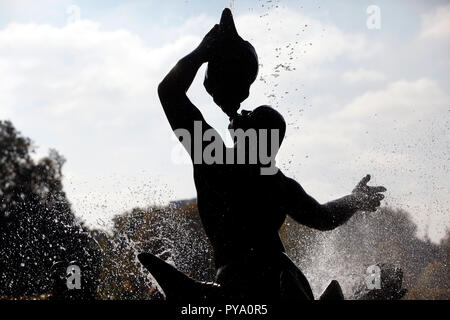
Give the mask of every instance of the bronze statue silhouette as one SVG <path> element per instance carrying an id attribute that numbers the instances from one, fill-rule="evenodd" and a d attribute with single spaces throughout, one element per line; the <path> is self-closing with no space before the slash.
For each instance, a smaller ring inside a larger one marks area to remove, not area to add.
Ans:
<path id="1" fill-rule="evenodd" d="M 191 299 L 195 297 L 210 299 L 261 299 L 268 300 L 291 299 L 315 299 L 307 279 L 284 252 L 284 247 L 279 235 L 279 230 L 288 215 L 301 224 L 319 230 L 331 230 L 343 224 L 358 211 L 375 211 L 384 197 L 381 193 L 387 190 L 381 186 L 367 186 L 371 175 L 366 175 L 348 196 L 322 204 L 306 193 L 299 183 L 283 174 L 278 168 L 274 174 L 261 174 L 261 168 L 268 164 L 262 162 L 238 164 L 218 163 L 208 164 L 194 162 L 195 145 L 184 144 L 193 161 L 194 179 L 197 192 L 198 210 L 205 230 L 214 250 L 214 259 L 217 275 L 214 283 L 201 283 L 186 276 L 150 253 L 143 253 L 138 256 L 143 265 L 151 272 L 165 292 L 167 299 Z M 256 78 L 258 68 L 256 53 L 249 43 L 238 38 L 230 10 L 224 9 L 220 25 L 215 25 L 196 49 L 180 60 L 159 85 L 158 92 L 164 111 L 171 126 L 176 134 L 178 129 L 187 130 L 193 137 L 196 122 L 201 124 L 204 130 L 214 130 L 205 120 L 199 110 L 191 103 L 186 94 L 201 66 L 209 62 L 205 85 L 215 102 L 230 118 L 229 129 L 245 131 L 251 129 L 278 130 L 278 141 L 268 141 L 269 145 L 275 142 L 281 145 L 287 127 L 282 115 L 269 106 L 260 106 L 251 111 L 237 112 L 242 101 L 248 97 L 249 87 Z M 334 280 L 323 295 L 324 299 L 343 298 L 339 284 Z M 238 140 L 230 149 L 216 135 L 224 154 L 242 146 Z M 257 135 L 257 146 L 244 142 L 246 153 L 254 152 L 263 136 Z M 234 41 L 234 46 L 242 48 L 226 51 L 226 46 Z M 199 150 L 204 151 L 207 142 L 200 142 Z"/>

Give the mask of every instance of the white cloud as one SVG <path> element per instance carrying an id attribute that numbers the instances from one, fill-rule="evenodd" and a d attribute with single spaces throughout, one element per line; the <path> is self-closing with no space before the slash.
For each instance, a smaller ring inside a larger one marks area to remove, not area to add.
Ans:
<path id="1" fill-rule="evenodd" d="M 422 37 L 446 41 L 450 41 L 450 5 L 447 5 L 438 7 L 432 12 L 423 15 L 422 20 L 422 28 L 421 35 Z"/>
<path id="2" fill-rule="evenodd" d="M 410 81 L 403 80 L 390 83 L 382 89 L 368 91 L 358 96 L 340 110 L 319 118 L 305 119 L 302 131 L 297 135 L 288 137 L 291 145 L 289 152 L 301 151 L 303 155 L 309 155 L 308 159 L 300 159 L 301 165 L 294 172 L 304 178 L 306 184 L 322 202 L 349 192 L 353 184 L 366 173 L 372 173 L 376 183 L 385 185 L 388 189 L 387 203 L 408 210 L 413 216 L 413 220 L 418 223 L 421 235 L 429 223 L 432 239 L 437 240 L 444 236 L 448 226 L 448 209 L 450 205 L 448 197 L 450 190 L 450 170 L 448 166 L 448 157 L 450 142 L 448 111 L 450 106 L 450 96 L 433 80 L 426 78 Z M 334 181 L 334 186 L 327 181 Z"/>
<path id="3" fill-rule="evenodd" d="M 407 81 L 403 80 L 390 83 L 386 89 L 374 91 L 369 91 L 358 97 L 351 103 L 342 110 L 338 115 L 344 119 L 361 120 L 366 120 L 378 116 L 386 120 L 398 120 L 400 126 L 408 126 L 412 121 L 416 121 L 421 119 L 425 120 L 430 115 L 435 115 L 444 113 L 450 101 L 448 96 L 444 93 L 434 81 L 430 79 L 424 78 L 414 81 Z"/>
<path id="4" fill-rule="evenodd" d="M 0 100 L 0 118 L 11 118 L 18 128 L 44 148 L 54 147 L 68 158 L 65 186 L 78 214 L 94 222 L 96 217 L 109 215 L 146 202 L 193 196 L 194 190 L 190 168 L 169 163 L 174 141 L 156 94 L 157 84 L 180 57 L 193 50 L 213 24 L 213 18 L 201 14 L 180 26 L 160 31 L 163 44 L 152 46 L 139 35 L 123 29 L 105 31 L 99 23 L 83 20 L 62 27 L 40 24 L 11 24 L 0 31 Z M 389 84 L 384 84 L 386 74 L 393 79 L 403 79 L 392 70 L 375 69 L 375 65 L 382 65 L 386 48 L 378 41 L 370 41 L 362 34 L 348 33 L 304 14 L 280 7 L 263 17 L 253 14 L 237 16 L 236 23 L 240 34 L 255 46 L 262 64 L 260 74 L 265 81 L 256 81 L 244 108 L 270 103 L 279 108 L 288 121 L 288 137 L 280 152 L 280 165 L 291 174 L 299 177 L 306 190 L 323 201 L 345 194 L 369 170 L 379 182 L 390 187 L 390 200 L 403 207 L 410 205 L 418 217 L 425 219 L 429 213 L 424 210 L 430 201 L 437 204 L 433 212 L 449 210 L 450 206 L 444 197 L 450 180 L 446 164 L 448 152 L 448 127 L 445 123 L 449 102 L 448 93 L 431 77 L 417 77 L 413 80 L 394 80 Z M 202 86 L 202 69 L 199 73 L 189 94 L 208 120 L 222 132 L 227 119 L 211 101 Z M 436 214 L 433 222 L 441 233 L 446 215 Z M 421 179 L 415 195 L 406 194 L 417 179 Z M 371 83 L 371 90 L 365 92 L 353 84 L 362 83 Z M 440 184 L 441 192 L 436 192 L 436 183 Z M 146 180 L 150 186 L 143 187 Z"/>
<path id="5" fill-rule="evenodd" d="M 363 34 L 353 33 L 346 33 L 333 25 L 324 23 L 307 15 L 282 7 L 272 10 L 265 16 L 261 17 L 252 13 L 237 17 L 237 26 L 240 33 L 245 39 L 249 39 L 255 46 L 263 64 L 269 63 L 274 68 L 280 61 L 292 64 L 312 66 L 327 62 L 332 62 L 341 57 L 358 60 L 370 58 L 378 53 L 382 47 L 381 42 L 369 41 Z"/>
<path id="6" fill-rule="evenodd" d="M 417 38 L 418 40 L 419 46 L 416 50 L 428 51 L 428 54 L 424 62 L 439 68 L 444 72 L 450 67 L 450 58 L 449 54 L 450 46 L 450 4 L 447 5 L 435 7 L 427 13 L 422 15 L 421 26 L 421 30 Z"/>
<path id="7" fill-rule="evenodd" d="M 136 35 L 124 30 L 104 31 L 98 23 L 86 20 L 81 20 L 62 27 L 38 24 L 10 24 L 0 32 L 0 69 L 2 76 L 0 91 L 2 102 L 0 109 L 0 118 L 10 118 L 24 134 L 29 135 L 43 148 L 55 147 L 69 159 L 65 169 L 73 174 L 65 180 L 69 195 L 78 213 L 89 219 L 86 208 L 86 195 L 94 207 L 98 208 L 95 201 L 100 201 L 99 192 L 109 193 L 109 197 L 123 198 L 123 204 L 133 207 L 139 199 L 148 196 L 138 193 L 134 194 L 134 200 L 113 186 L 107 186 L 99 177 L 122 173 L 122 181 L 128 179 L 131 188 L 140 182 L 133 178 L 140 169 L 151 168 L 146 174 L 149 180 L 160 174 L 169 174 L 171 169 L 160 165 L 169 157 L 170 148 L 164 141 L 164 133 L 170 140 L 170 132 L 166 131 L 167 125 L 156 94 L 157 84 L 178 58 L 196 46 L 201 39 L 196 36 L 185 35 L 166 45 L 156 48 L 149 47 Z M 110 213 L 119 213 L 123 205 L 112 211 L 109 206 Z M 86 185 L 92 186 L 97 192 L 87 191 Z"/>
<path id="8" fill-rule="evenodd" d="M 342 79 L 347 83 L 352 84 L 352 85 L 357 84 L 369 82 L 378 82 L 383 81 L 387 78 L 384 74 L 379 71 L 375 70 L 370 70 L 359 68 L 359 69 L 346 72 L 342 75 Z"/>

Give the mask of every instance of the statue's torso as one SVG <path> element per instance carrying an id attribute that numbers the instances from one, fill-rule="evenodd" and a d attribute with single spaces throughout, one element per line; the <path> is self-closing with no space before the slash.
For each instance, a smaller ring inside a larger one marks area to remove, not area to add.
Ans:
<path id="1" fill-rule="evenodd" d="M 220 266 L 253 252 L 261 252 L 270 253 L 284 250 L 278 232 L 286 217 L 283 207 L 283 181 L 284 175 L 279 171 L 274 175 L 261 175 L 258 167 L 243 165 L 196 165 L 194 169 L 194 178 L 197 190 L 198 209 L 205 231 L 213 246 L 216 260 L 216 266 Z"/>

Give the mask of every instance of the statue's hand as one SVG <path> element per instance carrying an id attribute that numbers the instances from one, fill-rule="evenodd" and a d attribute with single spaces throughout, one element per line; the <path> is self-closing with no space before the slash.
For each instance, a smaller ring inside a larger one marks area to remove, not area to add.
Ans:
<path id="1" fill-rule="evenodd" d="M 220 31 L 220 27 L 217 23 L 205 36 L 200 44 L 197 48 L 197 50 L 202 56 L 205 60 L 205 61 L 209 61 L 216 53 L 217 52 L 218 44 L 221 40 L 223 37 L 221 29 Z"/>
<path id="2" fill-rule="evenodd" d="M 384 199 L 384 195 L 380 192 L 385 192 L 386 188 L 382 186 L 368 186 L 367 184 L 370 179 L 370 175 L 366 175 L 357 185 L 352 192 L 352 196 L 354 197 L 355 204 L 357 209 L 360 210 L 374 212 L 380 205 L 381 200 Z"/>

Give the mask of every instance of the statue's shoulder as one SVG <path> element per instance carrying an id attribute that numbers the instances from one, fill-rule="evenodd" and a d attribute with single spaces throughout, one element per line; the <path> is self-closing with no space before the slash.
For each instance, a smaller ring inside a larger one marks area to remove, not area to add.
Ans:
<path id="1" fill-rule="evenodd" d="M 277 175 L 277 179 L 278 187 L 282 193 L 283 192 L 286 196 L 297 190 L 300 186 L 300 184 L 294 179 L 286 175 L 279 169 L 276 175 Z"/>
<path id="2" fill-rule="evenodd" d="M 278 168 L 277 172 L 274 175 L 275 178 L 281 182 L 284 182 L 292 178 L 287 177 L 282 171 L 282 170 Z"/>

